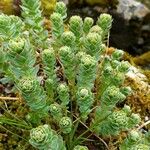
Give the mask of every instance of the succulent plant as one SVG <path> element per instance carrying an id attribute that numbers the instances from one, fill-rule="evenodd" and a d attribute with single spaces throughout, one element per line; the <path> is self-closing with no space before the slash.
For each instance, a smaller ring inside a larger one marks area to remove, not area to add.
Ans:
<path id="1" fill-rule="evenodd" d="M 48 33 L 46 29 L 44 29 L 44 20 L 42 16 L 42 11 L 40 9 L 41 5 L 41 1 L 39 0 L 29 0 L 31 1 L 25 0 L 21 0 L 22 3 L 21 8 L 22 9 L 21 14 L 24 19 L 25 24 L 29 31 L 30 29 L 30 37 L 32 37 L 32 42 L 36 43 L 37 46 L 42 47 L 42 48 L 47 46 L 47 43 L 42 41 L 46 41 L 48 36 Z"/>
<path id="2" fill-rule="evenodd" d="M 15 16 L 12 15 L 8 16 L 4 14 L 1 14 L 0 17 L 0 41 L 4 41 L 8 42 L 11 39 L 19 37 L 22 32 L 24 28 L 24 23 L 19 17 Z"/>
<path id="3" fill-rule="evenodd" d="M 80 146 L 88 139 L 84 137 L 89 131 L 95 136 L 99 135 L 103 137 L 116 136 L 123 132 L 129 131 L 137 126 L 141 120 L 138 114 L 133 114 L 129 106 L 117 105 L 123 103 L 127 96 L 131 95 L 133 91 L 129 86 L 125 86 L 124 82 L 127 74 L 131 66 L 129 62 L 123 60 L 124 52 L 121 50 L 115 49 L 109 54 L 108 42 L 110 30 L 113 20 L 111 15 L 103 13 L 99 16 L 95 26 L 93 18 L 87 17 L 83 19 L 79 16 L 73 16 L 68 20 L 68 24 L 66 25 L 67 10 L 66 5 L 62 2 L 57 2 L 53 13 L 50 16 L 51 31 L 47 31 L 44 26 L 44 19 L 42 15 L 40 0 L 22 0 L 22 18 L 0 14 L 0 53 L 1 51 L 0 60 L 1 72 L 6 76 L 11 78 L 16 88 L 24 101 L 29 106 L 29 111 L 25 119 L 29 125 L 36 128 L 31 129 L 29 142 L 36 148 L 42 150 L 64 150 L 68 149 L 81 150 L 88 150 L 87 146 Z M 131 135 L 125 139 L 121 146 L 121 150 L 138 149 L 147 148 L 148 139 L 140 141 L 140 135 L 131 131 Z M 84 133 L 77 132 L 79 126 Z M 82 126 L 86 127 L 82 129 Z"/>
<path id="4" fill-rule="evenodd" d="M 50 113 L 56 121 L 58 121 L 62 118 L 63 114 L 62 110 L 61 105 L 57 104 L 58 103 L 55 103 L 51 104 L 49 109 Z"/>
<path id="5" fill-rule="evenodd" d="M 61 131 L 65 134 L 67 134 L 71 132 L 72 128 L 72 122 L 71 118 L 67 117 L 62 117 L 59 122 L 59 124 Z"/>
<path id="6" fill-rule="evenodd" d="M 81 118 L 84 120 L 85 120 L 89 117 L 87 117 L 91 111 L 91 108 L 94 102 L 94 97 L 91 91 L 85 88 L 81 88 L 77 93 L 77 103 L 79 107 L 79 110 L 81 114 Z"/>
<path id="7" fill-rule="evenodd" d="M 53 130 L 46 124 L 45 125 L 39 126 L 35 128 L 33 128 L 30 132 L 30 141 L 29 139 L 30 144 L 36 148 L 38 148 L 40 150 L 50 150 L 48 149 L 55 150 L 66 150 L 63 140 L 61 136 L 57 135 L 57 133 Z"/>
<path id="8" fill-rule="evenodd" d="M 132 130 L 124 140 L 120 146 L 120 150 L 149 150 L 150 144 L 149 145 L 149 140 L 147 138 L 146 133 L 145 135 L 143 134 L 139 131 Z"/>
<path id="9" fill-rule="evenodd" d="M 58 86 L 57 90 L 59 95 L 60 102 L 61 100 L 61 105 L 64 106 L 68 105 L 70 101 L 69 98 L 69 89 L 67 85 L 63 83 L 62 83 Z"/>

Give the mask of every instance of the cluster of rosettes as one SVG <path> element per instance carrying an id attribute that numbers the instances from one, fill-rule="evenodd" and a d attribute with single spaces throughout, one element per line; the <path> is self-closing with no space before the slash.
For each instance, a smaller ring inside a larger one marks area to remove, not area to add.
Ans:
<path id="1" fill-rule="evenodd" d="M 14 78 L 15 83 L 20 91 L 24 100 L 25 100 L 33 112 L 27 116 L 36 124 L 40 123 L 35 120 L 40 120 L 50 113 L 51 119 L 50 119 L 59 129 L 62 134 L 72 135 L 77 126 L 73 126 L 73 113 L 79 111 L 79 119 L 85 122 L 92 110 L 94 115 L 90 128 L 100 134 L 105 136 L 112 135 L 116 135 L 120 132 L 132 128 L 140 122 L 139 116 L 135 114 L 132 114 L 130 109 L 127 105 L 121 110 L 115 111 L 114 109 L 117 103 L 124 101 L 126 97 L 132 93 L 131 87 L 123 87 L 125 76 L 131 66 L 128 62 L 121 60 L 124 53 L 120 50 L 115 50 L 111 55 L 107 55 L 107 47 L 110 29 L 112 25 L 112 17 L 108 14 L 101 14 L 98 19 L 95 26 L 93 18 L 87 17 L 83 20 L 80 16 L 72 16 L 67 27 L 64 25 L 64 21 L 67 16 L 67 10 L 65 5 L 62 1 L 57 3 L 54 12 L 50 17 L 52 37 L 48 40 L 47 32 L 43 26 L 43 20 L 41 15 L 40 4 L 40 0 L 22 0 L 22 15 L 25 21 L 25 25 L 29 31 L 27 38 L 19 34 L 22 32 L 23 24 L 18 18 L 13 16 L 7 17 L 4 15 L 0 15 L 0 41 L 6 41 L 10 38 L 13 38 L 8 43 L 6 53 L 9 65 L 9 72 Z M 48 125 L 43 125 L 31 130 L 30 139 L 30 143 L 35 147 L 42 150 L 66 150 L 65 146 L 61 137 L 56 134 Z M 37 47 L 39 56 L 38 58 L 42 63 L 41 68 L 44 74 L 43 82 L 44 88 L 40 85 L 39 77 L 37 79 L 37 73 L 40 68 L 35 66 L 36 62 L 36 52 L 35 47 Z M 77 145 L 73 150 L 89 150 L 86 146 Z M 147 148 L 142 143 L 138 143 L 133 150 Z M 126 143 L 132 141 L 136 141 L 129 138 Z M 97 106 L 92 108 L 93 104 L 97 104 Z M 8 18 L 8 25 L 5 27 Z M 67 111 L 68 107 L 71 112 Z M 76 105 L 74 109 L 74 104 Z"/>
<path id="2" fill-rule="evenodd" d="M 149 140 L 149 136 L 148 134 L 150 133 L 146 133 L 145 135 L 141 133 L 139 132 L 141 131 L 138 131 L 132 130 L 122 143 L 120 146 L 120 150 L 149 150 L 150 145 Z"/>
<path id="3" fill-rule="evenodd" d="M 119 131 L 124 131 L 129 129 L 132 128 L 138 124 L 141 120 L 139 116 L 139 115 L 131 113 L 130 107 L 125 105 L 123 109 L 119 111 L 115 111 L 109 114 L 106 119 L 100 122 L 96 128 L 95 126 L 95 130 L 101 134 L 105 136 L 110 135 L 117 135 L 121 132 Z"/>
<path id="4" fill-rule="evenodd" d="M 71 132 L 73 125 L 71 118 L 70 118 L 66 116 L 64 116 L 65 114 L 62 107 L 66 105 L 59 105 L 58 103 L 54 103 L 50 105 L 50 113 L 53 118 L 58 124 L 62 132 L 62 133 L 67 134 Z"/>

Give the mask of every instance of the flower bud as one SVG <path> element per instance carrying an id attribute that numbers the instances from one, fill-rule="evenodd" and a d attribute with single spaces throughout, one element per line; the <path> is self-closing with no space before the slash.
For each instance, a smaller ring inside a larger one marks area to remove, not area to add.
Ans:
<path id="1" fill-rule="evenodd" d="M 128 118 L 126 114 L 127 113 L 125 113 L 121 111 L 115 111 L 117 112 L 113 112 L 113 114 L 109 116 L 108 117 L 108 118 L 111 123 L 114 129 L 115 128 L 121 128 L 119 129 L 123 128 L 127 128 L 126 127 L 128 123 Z"/>
<path id="2" fill-rule="evenodd" d="M 87 89 L 81 89 L 79 95 L 83 98 L 88 96 L 89 94 Z"/>
<path id="3" fill-rule="evenodd" d="M 67 16 L 67 12 L 66 14 L 67 10 L 66 6 L 64 2 L 57 2 L 55 8 L 55 12 L 61 14 L 61 15 L 64 20 Z"/>
<path id="4" fill-rule="evenodd" d="M 33 79 L 29 77 L 25 77 L 21 79 L 20 80 L 18 86 L 23 93 L 28 93 L 33 92 L 34 88 L 35 90 L 36 84 L 37 82 Z"/>
<path id="5" fill-rule="evenodd" d="M 130 114 L 131 112 L 130 106 L 126 105 L 122 108 L 122 112 L 123 110 L 126 114 Z"/>
<path id="6" fill-rule="evenodd" d="M 110 106 L 114 106 L 117 102 L 121 102 L 121 101 L 125 100 L 126 96 L 122 94 L 119 90 L 120 89 L 115 86 L 109 86 L 104 92 L 101 98 L 102 104 L 103 105 Z"/>
<path id="7" fill-rule="evenodd" d="M 63 83 L 59 84 L 59 85 L 57 89 L 59 96 L 60 101 L 61 99 L 62 105 L 68 105 L 69 101 L 69 90 L 68 86 L 64 83 Z"/>
<path id="8" fill-rule="evenodd" d="M 57 13 L 53 13 L 50 18 L 51 18 L 52 25 L 57 27 L 58 25 L 59 27 L 59 23 L 63 23 L 62 22 L 61 14 Z"/>
<path id="9" fill-rule="evenodd" d="M 55 62 L 55 57 L 53 48 L 49 48 L 51 49 L 46 49 L 42 51 L 42 55 L 43 61 L 47 62 L 48 63 Z"/>
<path id="10" fill-rule="evenodd" d="M 140 137 L 140 135 L 137 131 L 133 130 L 129 133 L 128 137 L 129 139 L 136 142 L 137 141 L 139 141 Z"/>
<path id="11" fill-rule="evenodd" d="M 55 119 L 56 116 L 56 120 L 61 118 L 62 116 L 62 109 L 60 105 L 56 103 L 52 104 L 51 104 L 49 109 L 50 111 L 50 112 Z"/>
<path id="12" fill-rule="evenodd" d="M 78 145 L 76 146 L 75 146 L 73 150 L 87 150 L 89 149 L 85 146 L 82 146 Z"/>
<path id="13" fill-rule="evenodd" d="M 131 65 L 130 64 L 128 61 L 124 61 L 120 62 L 120 65 L 118 66 L 118 70 L 121 72 L 125 72 L 126 73 L 129 69 Z"/>
<path id="14" fill-rule="evenodd" d="M 67 55 L 71 54 L 71 48 L 67 46 L 64 46 L 60 48 L 59 52 L 61 57 L 63 57 L 63 60 L 66 56 Z"/>
<path id="15" fill-rule="evenodd" d="M 63 133 L 67 134 L 71 132 L 72 128 L 72 120 L 68 117 L 65 117 L 61 118 L 61 119 L 59 123 L 59 125 Z"/>
<path id="16" fill-rule="evenodd" d="M 62 83 L 62 85 L 61 83 L 57 89 L 58 89 L 58 93 L 59 91 L 64 92 L 68 92 L 69 89 L 68 88 L 66 84 Z"/>
<path id="17" fill-rule="evenodd" d="M 25 39 L 18 38 L 16 39 L 10 40 L 8 44 L 9 46 L 10 51 L 15 53 L 19 53 L 17 54 L 21 53 L 24 47 L 25 43 Z"/>
<path id="18" fill-rule="evenodd" d="M 112 59 L 119 60 L 123 57 L 124 53 L 122 50 L 117 50 L 119 49 L 115 50 L 112 54 Z"/>
<path id="19" fill-rule="evenodd" d="M 98 19 L 97 21 L 97 25 L 101 27 L 103 31 L 103 36 L 102 36 L 104 40 L 108 35 L 110 30 L 110 29 L 112 25 L 112 20 L 113 22 L 112 17 L 112 16 L 108 14 L 104 14 L 106 13 L 102 14 L 101 14 Z"/>
<path id="20" fill-rule="evenodd" d="M 103 76 L 107 77 L 113 75 L 113 70 L 111 66 L 106 66 L 105 68 L 104 66 L 103 72 Z"/>
<path id="21" fill-rule="evenodd" d="M 95 66 L 96 64 L 96 62 L 94 58 L 89 55 L 85 56 L 84 55 L 81 59 L 81 62 L 85 68 L 87 68 L 88 71 L 88 68 L 91 68 Z"/>
<path id="22" fill-rule="evenodd" d="M 124 84 L 123 83 L 125 79 L 125 78 L 124 74 L 120 73 L 115 74 L 112 78 L 112 80 L 113 84 L 117 86 L 118 85 Z"/>
<path id="23" fill-rule="evenodd" d="M 93 33 L 97 33 L 101 36 L 103 32 L 103 30 L 101 29 L 102 28 L 97 25 L 96 25 L 92 27 L 89 32 Z"/>
<path id="24" fill-rule="evenodd" d="M 116 69 L 120 64 L 121 63 L 117 60 L 112 60 L 111 64 L 113 69 Z"/>
<path id="25" fill-rule="evenodd" d="M 140 123 L 141 119 L 139 115 L 137 114 L 132 113 L 130 119 L 130 124 L 134 124 L 132 125 L 134 126 Z"/>
<path id="26" fill-rule="evenodd" d="M 61 15 L 62 14 L 57 13 L 53 13 L 50 18 L 51 19 L 52 27 L 52 34 L 56 37 L 60 37 L 62 34 L 64 30 L 63 19 Z"/>
<path id="27" fill-rule="evenodd" d="M 67 31 L 63 33 L 61 39 L 61 40 L 63 44 L 63 45 L 72 47 L 74 44 L 76 39 L 74 35 L 71 31 Z"/>
<path id="28" fill-rule="evenodd" d="M 124 94 L 126 96 L 130 95 L 132 92 L 132 91 L 131 87 L 127 86 L 128 87 L 124 87 L 120 88 L 120 92 Z"/>
<path id="29" fill-rule="evenodd" d="M 99 51 L 101 50 L 102 41 L 101 40 L 101 36 L 97 33 L 90 33 L 86 36 L 85 40 L 84 45 L 87 51 L 87 53 L 91 55 L 92 56 L 97 56 Z"/>
<path id="30" fill-rule="evenodd" d="M 48 131 L 47 133 L 48 129 L 48 125 L 42 125 L 44 126 L 40 126 L 31 130 L 30 132 L 30 136 L 31 140 L 32 140 L 38 143 L 39 142 L 43 142 L 47 140 L 48 136 Z"/>
<path id="31" fill-rule="evenodd" d="M 112 16 L 108 14 L 103 13 L 103 14 L 100 15 L 97 21 L 97 24 L 104 30 L 111 27 L 112 23 Z"/>
<path id="32" fill-rule="evenodd" d="M 46 124 L 44 125 L 42 125 L 32 129 L 30 132 L 30 139 L 29 141 L 31 145 L 38 149 L 42 150 L 46 150 L 50 149 L 55 150 L 66 150 L 65 145 L 61 136 L 59 135 Z"/>
<path id="33" fill-rule="evenodd" d="M 69 21 L 69 25 L 70 31 L 72 31 L 78 40 L 80 38 L 83 32 L 83 22 L 81 17 L 79 16 L 72 16 Z"/>
<path id="34" fill-rule="evenodd" d="M 84 20 L 83 27 L 83 31 L 87 34 L 92 26 L 94 22 L 94 20 L 92 18 L 88 17 L 87 16 Z"/>

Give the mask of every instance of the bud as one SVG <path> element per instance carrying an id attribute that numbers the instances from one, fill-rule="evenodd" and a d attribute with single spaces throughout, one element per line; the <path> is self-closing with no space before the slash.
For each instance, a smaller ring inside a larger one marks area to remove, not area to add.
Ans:
<path id="1" fill-rule="evenodd" d="M 48 125 L 42 125 L 44 126 L 40 126 L 31 130 L 30 133 L 30 139 L 31 137 L 30 141 L 31 143 L 31 140 L 38 143 L 41 142 L 43 142 L 47 140 L 48 136 L 48 131 L 47 133 L 48 129 Z"/>
<path id="2" fill-rule="evenodd" d="M 103 40 L 108 36 L 110 29 L 112 25 L 112 20 L 113 22 L 112 17 L 112 16 L 108 14 L 104 14 L 106 13 L 102 14 L 101 14 L 98 19 L 97 21 L 97 25 L 100 26 L 103 31 L 103 37 L 102 35 L 103 39 Z"/>
<path id="3" fill-rule="evenodd" d="M 103 72 L 103 76 L 107 78 L 109 76 L 113 75 L 113 70 L 111 66 L 106 66 L 105 68 L 104 66 Z"/>
<path id="4" fill-rule="evenodd" d="M 125 79 L 125 78 L 124 74 L 123 74 L 119 72 L 120 73 L 114 74 L 114 77 L 113 75 L 112 80 L 113 84 L 117 86 L 123 84 L 123 83 Z"/>
<path id="5" fill-rule="evenodd" d="M 62 56 L 64 60 L 66 56 L 70 54 L 71 54 L 71 50 L 70 47 L 66 46 L 64 46 L 60 48 L 59 52 L 61 56 L 61 58 Z"/>
<path id="6" fill-rule="evenodd" d="M 122 94 L 119 90 L 120 89 L 115 86 L 109 86 L 104 92 L 101 98 L 102 104 L 108 106 L 116 106 L 114 105 L 118 102 L 122 102 L 121 101 L 125 100 L 126 96 Z"/>
<path id="7" fill-rule="evenodd" d="M 127 86 L 128 87 L 124 87 L 120 88 L 120 92 L 124 94 L 126 96 L 131 95 L 132 91 L 131 87 Z"/>
<path id="8" fill-rule="evenodd" d="M 137 131 L 133 130 L 129 133 L 128 138 L 128 139 L 134 141 L 134 142 L 139 141 L 140 137 L 140 135 Z"/>
<path id="9" fill-rule="evenodd" d="M 113 112 L 112 115 L 108 116 L 108 119 L 111 123 L 113 128 L 118 128 L 119 129 L 126 128 L 126 127 L 128 123 L 128 118 L 126 114 L 127 113 L 125 113 L 121 111 L 115 111 L 117 112 Z"/>
<path id="10" fill-rule="evenodd" d="M 57 13 L 53 13 L 50 18 L 51 19 L 52 27 L 52 33 L 54 36 L 55 37 L 60 37 L 62 34 L 64 30 L 63 18 L 62 18 L 61 14 Z"/>
<path id="11" fill-rule="evenodd" d="M 25 43 L 25 39 L 17 38 L 18 39 L 10 40 L 8 44 L 9 45 L 9 49 L 11 52 L 18 53 L 18 54 L 21 53 L 24 47 Z"/>
<path id="12" fill-rule="evenodd" d="M 63 44 L 63 45 L 72 47 L 74 44 L 76 39 L 74 34 L 70 31 L 67 31 L 63 33 L 61 39 L 61 40 Z"/>
<path id="13" fill-rule="evenodd" d="M 82 146 L 79 145 L 75 146 L 73 150 L 89 150 L 86 146 Z"/>
<path id="14" fill-rule="evenodd" d="M 120 62 L 120 65 L 118 66 L 118 70 L 121 72 L 125 72 L 126 73 L 129 69 L 131 65 L 130 64 L 128 61 L 124 61 Z"/>
<path id="15" fill-rule="evenodd" d="M 55 8 L 55 12 L 61 14 L 61 15 L 64 20 L 67 16 L 67 10 L 66 6 L 64 2 L 57 2 Z"/>
<path id="16" fill-rule="evenodd" d="M 100 15 L 97 21 L 97 24 L 104 30 L 108 28 L 110 29 L 112 24 L 112 16 L 108 14 L 106 14 L 104 13 Z"/>
<path id="17" fill-rule="evenodd" d="M 99 51 L 101 50 L 102 41 L 101 40 L 101 36 L 97 33 L 89 33 L 85 38 L 85 40 L 84 45 L 87 51 L 87 53 L 91 55 L 92 56 L 97 56 Z"/>
<path id="18" fill-rule="evenodd" d="M 112 59 L 119 60 L 123 57 L 124 53 L 122 50 L 120 50 L 116 49 L 112 54 Z"/>
<path id="19" fill-rule="evenodd" d="M 65 117 L 61 118 L 61 119 L 59 123 L 59 125 L 63 133 L 67 134 L 71 132 L 72 128 L 72 120 L 68 117 Z"/>
<path id="20" fill-rule="evenodd" d="M 141 119 L 139 115 L 137 114 L 132 113 L 132 114 L 130 118 L 130 124 L 131 122 L 134 126 L 140 123 Z"/>
<path id="21" fill-rule="evenodd" d="M 90 29 L 91 34 L 92 33 L 98 33 L 101 37 L 103 33 L 103 30 L 101 29 L 102 28 L 97 25 L 96 25 L 94 26 Z"/>
<path id="22" fill-rule="evenodd" d="M 38 149 L 42 150 L 46 150 L 50 149 L 55 150 L 66 150 L 65 145 L 61 136 L 59 135 L 46 124 L 44 125 L 42 125 L 32 129 L 30 132 L 30 139 L 29 141 L 31 145 Z"/>
<path id="23" fill-rule="evenodd" d="M 58 27 L 60 24 L 61 23 L 62 25 L 63 21 L 61 15 L 62 14 L 57 13 L 53 13 L 50 17 L 53 27 L 54 26 Z"/>
<path id="24" fill-rule="evenodd" d="M 36 83 L 37 83 L 33 78 L 27 77 L 23 77 L 25 78 L 20 79 L 18 86 L 23 93 L 28 93 L 33 92 L 33 91 L 36 87 Z"/>
<path id="25" fill-rule="evenodd" d="M 87 89 L 81 89 L 79 95 L 83 98 L 87 97 L 89 94 Z"/>
<path id="26" fill-rule="evenodd" d="M 126 114 L 130 114 L 131 112 L 130 106 L 126 105 L 122 108 L 122 112 L 123 110 Z"/>
<path id="27" fill-rule="evenodd" d="M 114 70 L 115 69 L 120 65 L 120 62 L 117 60 L 112 60 L 111 64 Z"/>
<path id="28" fill-rule="evenodd" d="M 55 57 L 53 48 L 49 48 L 51 49 L 44 49 L 42 52 L 42 57 L 43 61 L 48 62 L 46 63 L 55 62 Z"/>
<path id="29" fill-rule="evenodd" d="M 88 17 L 87 16 L 84 20 L 83 27 L 83 31 L 87 34 L 92 26 L 94 22 L 94 20 L 92 18 Z"/>
<path id="30" fill-rule="evenodd" d="M 79 16 L 72 16 L 69 21 L 69 26 L 71 33 L 72 31 L 78 40 L 81 36 L 83 32 L 83 22 L 81 17 Z"/>
<path id="31" fill-rule="evenodd" d="M 54 118 L 57 117 L 59 117 L 59 120 L 62 116 L 62 110 L 60 105 L 56 103 L 50 105 L 50 110 L 49 108 L 50 112 Z"/>
<path id="32" fill-rule="evenodd" d="M 90 68 L 94 68 L 92 67 L 96 66 L 96 62 L 94 58 L 89 55 L 85 55 L 87 56 L 83 56 L 81 59 L 81 62 L 86 69 L 88 70 Z"/>
<path id="33" fill-rule="evenodd" d="M 68 105 L 69 101 L 69 90 L 68 86 L 64 83 L 63 83 L 59 84 L 59 85 L 57 89 L 59 96 L 60 101 L 61 99 L 62 105 L 66 105 L 64 106 Z"/>

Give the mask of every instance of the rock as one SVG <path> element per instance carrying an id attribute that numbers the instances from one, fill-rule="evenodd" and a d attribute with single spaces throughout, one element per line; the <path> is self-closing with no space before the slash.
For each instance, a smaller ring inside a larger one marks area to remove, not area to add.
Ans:
<path id="1" fill-rule="evenodd" d="M 117 12 L 123 14 L 124 18 L 128 20 L 129 20 L 134 17 L 141 18 L 145 17 L 150 11 L 145 5 L 141 3 L 136 1 L 137 0 L 118 0 L 119 2 L 118 6 L 117 7 Z"/>

